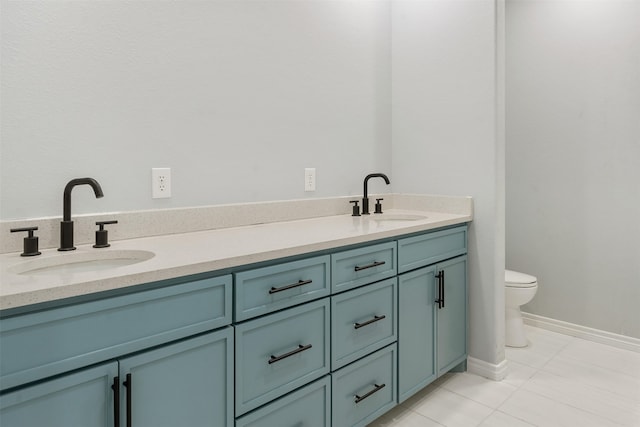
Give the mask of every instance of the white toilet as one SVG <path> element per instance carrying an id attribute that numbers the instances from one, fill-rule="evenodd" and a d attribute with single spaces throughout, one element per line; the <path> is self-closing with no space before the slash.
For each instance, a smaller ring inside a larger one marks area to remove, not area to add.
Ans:
<path id="1" fill-rule="evenodd" d="M 506 303 L 505 345 L 512 347 L 526 347 L 528 344 L 524 329 L 524 325 L 521 313 L 520 306 L 530 302 L 534 297 L 538 288 L 537 278 L 533 276 L 522 273 L 509 270 L 505 270 L 505 305 Z"/>

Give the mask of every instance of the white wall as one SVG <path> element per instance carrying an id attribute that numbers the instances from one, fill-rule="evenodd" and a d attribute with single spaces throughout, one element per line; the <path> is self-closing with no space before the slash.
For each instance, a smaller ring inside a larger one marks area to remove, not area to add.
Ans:
<path id="1" fill-rule="evenodd" d="M 62 215 L 62 189 L 71 177 L 93 176 L 101 183 L 106 197 L 96 202 L 88 188 L 75 190 L 85 195 L 74 196 L 73 213 L 124 211 L 254 201 L 361 194 L 363 176 L 373 171 L 391 174 L 389 55 L 389 1 L 258 1 L 233 0 L 183 1 L 58 1 L 2 2 L 1 19 L 2 29 L 0 215 L 1 220 Z M 151 167 L 172 167 L 173 193 L 172 199 L 151 200 Z M 303 168 L 317 167 L 317 192 L 304 194 Z M 372 191 L 381 192 L 392 189 L 372 182 Z"/>
<path id="2" fill-rule="evenodd" d="M 640 176 L 640 2 L 632 0 L 560 1 L 548 2 L 520 0 L 507 2 L 507 267 L 538 276 L 540 284 L 538 295 L 524 309 L 535 314 L 624 335 L 640 338 Z"/>
<path id="3" fill-rule="evenodd" d="M 504 360 L 504 306 L 501 274 L 504 266 L 503 141 L 501 133 L 500 76 L 496 7 L 502 0 L 342 1 L 184 1 L 176 2 L 2 2 L 2 91 L 0 219 L 60 216 L 63 185 L 72 177 L 91 176 L 101 181 L 106 198 L 96 201 L 87 188 L 74 198 L 74 212 L 103 212 L 338 195 L 361 194 L 364 175 L 376 171 L 389 173 L 392 185 L 371 181 L 371 192 L 390 191 L 474 196 L 475 218 L 470 230 L 470 355 L 493 364 Z M 167 166 L 173 168 L 173 199 L 150 199 L 150 168 Z M 318 191 L 312 195 L 303 193 L 303 168 L 309 166 L 318 168 Z"/>
<path id="4" fill-rule="evenodd" d="M 474 221 L 470 228 L 469 244 L 470 310 L 470 356 L 498 365 L 504 360 L 504 140 L 500 125 L 503 119 L 501 85 L 497 76 L 502 74 L 502 24 L 499 17 L 504 3 L 491 0 L 445 1 L 399 1 L 392 2 L 392 108 L 393 172 L 395 188 L 409 192 L 474 196 Z"/>

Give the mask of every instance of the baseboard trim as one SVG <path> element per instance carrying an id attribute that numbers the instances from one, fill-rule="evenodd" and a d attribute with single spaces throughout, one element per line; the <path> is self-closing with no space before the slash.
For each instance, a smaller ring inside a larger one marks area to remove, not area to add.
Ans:
<path id="1" fill-rule="evenodd" d="M 591 328 L 567 322 L 545 317 L 529 313 L 522 312 L 523 319 L 525 324 L 556 332 L 615 347 L 640 353 L 640 339 Z"/>
<path id="2" fill-rule="evenodd" d="M 508 375 L 508 364 L 507 360 L 504 360 L 498 364 L 494 364 L 478 359 L 471 357 L 467 357 L 467 371 L 474 374 L 496 381 L 501 381 Z"/>

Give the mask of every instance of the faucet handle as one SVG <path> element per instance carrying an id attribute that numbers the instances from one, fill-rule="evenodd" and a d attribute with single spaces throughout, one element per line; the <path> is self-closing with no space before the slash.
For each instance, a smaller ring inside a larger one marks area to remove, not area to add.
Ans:
<path id="1" fill-rule="evenodd" d="M 382 214 L 382 208 L 381 201 L 385 199 L 382 198 L 376 198 L 375 210 L 374 213 L 378 214 Z"/>
<path id="2" fill-rule="evenodd" d="M 38 247 L 38 237 L 34 235 L 34 231 L 38 230 L 38 227 L 26 227 L 24 228 L 16 228 L 10 229 L 10 232 L 28 232 L 28 236 L 24 238 L 23 243 L 23 253 L 21 253 L 21 256 L 35 256 L 41 254 Z"/>
<path id="3" fill-rule="evenodd" d="M 119 222 L 115 220 L 108 221 L 97 221 L 95 224 L 99 226 L 99 230 L 96 230 L 95 235 L 95 244 L 92 246 L 95 248 L 103 248 L 111 246 L 108 242 L 108 230 L 105 230 L 103 226 L 111 224 L 116 224 Z"/>
<path id="4" fill-rule="evenodd" d="M 354 200 L 349 202 L 354 204 L 354 205 L 352 209 L 352 216 L 361 216 L 360 213 L 360 208 L 358 204 L 359 202 L 359 200 Z"/>

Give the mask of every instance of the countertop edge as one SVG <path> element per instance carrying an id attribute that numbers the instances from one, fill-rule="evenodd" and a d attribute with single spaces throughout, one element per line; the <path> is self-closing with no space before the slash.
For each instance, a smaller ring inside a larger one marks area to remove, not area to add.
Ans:
<path id="1" fill-rule="evenodd" d="M 445 215 L 447 219 L 417 223 L 377 232 L 370 232 L 318 241 L 277 248 L 221 257 L 209 260 L 189 262 L 158 269 L 121 274 L 110 277 L 84 278 L 76 282 L 17 292 L 0 295 L 0 312 L 9 312 L 26 306 L 57 302 L 62 300 L 151 283 L 174 279 L 181 277 L 225 270 L 245 265 L 271 261 L 283 258 L 359 244 L 471 222 L 472 214 L 465 215 L 453 214 Z M 287 227 L 288 221 L 279 225 L 267 224 L 263 226 L 276 227 Z M 240 227 L 243 233 L 250 233 L 249 227 Z M 134 246 L 136 241 L 128 241 L 125 246 Z M 213 238 L 219 230 L 208 231 Z M 307 221 L 323 221 L 322 217 Z M 172 239 L 179 239 L 181 236 L 172 235 Z M 154 239 L 163 239 L 162 235 Z M 233 233 L 229 229 L 225 233 Z"/>

